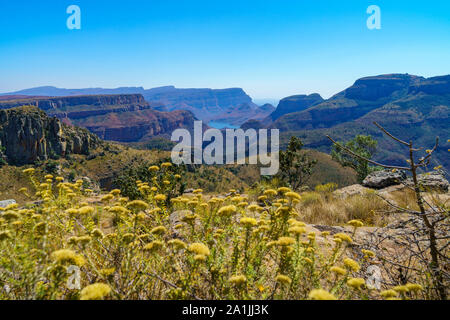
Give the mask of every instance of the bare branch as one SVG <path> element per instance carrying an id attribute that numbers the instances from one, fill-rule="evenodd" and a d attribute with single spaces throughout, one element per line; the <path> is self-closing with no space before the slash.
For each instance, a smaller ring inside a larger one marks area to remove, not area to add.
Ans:
<path id="1" fill-rule="evenodd" d="M 376 122 L 373 122 L 379 129 L 383 131 L 383 132 L 394 140 L 406 146 L 411 147 L 411 144 L 404 141 L 398 138 L 397 138 L 391 134 L 389 132 Z"/>
<path id="2" fill-rule="evenodd" d="M 393 169 L 404 170 L 411 171 L 411 168 L 398 166 L 394 166 L 382 164 L 371 160 L 361 156 L 352 151 L 346 147 L 340 144 L 327 135 L 327 138 L 333 142 L 333 143 L 346 151 L 356 157 L 363 160 L 375 165 L 380 166 L 384 168 Z"/>

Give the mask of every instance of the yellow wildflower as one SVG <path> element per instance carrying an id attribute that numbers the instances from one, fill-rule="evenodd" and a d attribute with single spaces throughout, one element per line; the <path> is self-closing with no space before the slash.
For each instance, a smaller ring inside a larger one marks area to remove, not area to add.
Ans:
<path id="1" fill-rule="evenodd" d="M 211 255 L 210 254 L 210 251 L 208 247 L 205 245 L 201 243 L 193 243 L 189 246 L 188 250 L 191 252 L 202 255 L 207 256 Z"/>
<path id="2" fill-rule="evenodd" d="M 163 194 L 158 194 L 153 198 L 157 201 L 165 201 L 167 198 L 167 196 Z"/>
<path id="3" fill-rule="evenodd" d="M 229 205 L 227 206 L 221 207 L 218 211 L 218 215 L 226 216 L 230 216 L 237 212 L 237 207 L 234 205 Z"/>
<path id="4" fill-rule="evenodd" d="M 177 239 L 173 239 L 169 241 L 168 244 L 178 249 L 178 250 L 185 249 L 187 248 L 187 244 L 181 240 Z"/>
<path id="5" fill-rule="evenodd" d="M 419 284 L 407 283 L 406 286 L 410 292 L 422 291 L 423 289 L 424 288 L 420 285 Z"/>
<path id="6" fill-rule="evenodd" d="M 346 275 L 348 271 L 343 268 L 336 266 L 334 266 L 330 268 L 330 271 L 335 273 L 339 275 Z"/>
<path id="7" fill-rule="evenodd" d="M 314 289 L 310 292 L 309 297 L 310 299 L 315 300 L 337 300 L 335 296 L 327 291 L 322 289 Z"/>
<path id="8" fill-rule="evenodd" d="M 397 286 L 393 288 L 392 289 L 397 292 L 401 293 L 405 293 L 409 291 L 409 288 L 405 285 L 399 285 L 401 286 Z"/>
<path id="9" fill-rule="evenodd" d="M 167 231 L 167 229 L 163 226 L 159 226 L 154 228 L 149 232 L 153 234 L 161 235 L 165 234 Z"/>
<path id="10" fill-rule="evenodd" d="M 294 192 L 288 192 L 284 194 L 284 196 L 291 200 L 296 199 L 296 200 L 300 200 L 300 198 L 301 198 L 299 194 Z"/>
<path id="11" fill-rule="evenodd" d="M 272 197 L 277 195 L 277 191 L 273 189 L 269 189 L 263 192 L 265 193 L 263 193 L 265 196 Z"/>
<path id="12" fill-rule="evenodd" d="M 144 246 L 144 250 L 152 252 L 160 250 L 164 245 L 162 241 L 156 240 Z"/>
<path id="13" fill-rule="evenodd" d="M 291 237 L 280 237 L 277 242 L 278 245 L 283 246 L 287 246 L 291 245 L 295 243 L 295 239 Z"/>
<path id="14" fill-rule="evenodd" d="M 288 232 L 293 234 L 298 235 L 305 233 L 306 233 L 306 229 L 304 227 L 298 226 L 293 226 L 288 229 Z"/>
<path id="15" fill-rule="evenodd" d="M 51 254 L 52 259 L 58 263 L 62 264 L 64 263 L 68 263 L 73 264 L 79 266 L 83 266 L 86 262 L 83 256 L 77 254 L 73 251 L 68 249 L 63 249 L 55 251 Z"/>
<path id="16" fill-rule="evenodd" d="M 352 238 L 348 235 L 344 233 L 338 233 L 334 235 L 334 238 L 341 239 L 341 240 L 346 242 L 351 243 L 353 242 Z"/>
<path id="17" fill-rule="evenodd" d="M 360 220 L 349 220 L 351 221 L 347 222 L 347 224 L 354 227 L 354 228 L 358 228 L 364 226 L 363 222 Z"/>
<path id="18" fill-rule="evenodd" d="M 245 217 L 240 219 L 240 223 L 247 227 L 251 227 L 256 225 L 257 224 L 257 220 L 253 218 L 247 217 Z"/>
<path id="19" fill-rule="evenodd" d="M 286 285 L 290 285 L 292 281 L 291 278 L 285 275 L 279 275 L 276 277 L 276 281 L 282 284 Z"/>
<path id="20" fill-rule="evenodd" d="M 148 209 L 149 205 L 145 202 L 141 200 L 136 200 L 129 202 L 126 207 L 129 209 L 134 210 L 143 210 Z"/>
<path id="21" fill-rule="evenodd" d="M 79 208 L 78 211 L 79 214 L 84 215 L 90 214 L 94 213 L 95 209 L 93 207 L 89 206 L 86 206 Z"/>
<path id="22" fill-rule="evenodd" d="M 246 283 L 247 279 L 244 275 L 236 275 L 231 277 L 230 277 L 229 281 L 233 284 L 238 286 L 243 284 Z"/>
<path id="23" fill-rule="evenodd" d="M 80 300 L 100 300 L 110 294 L 111 290 L 110 286 L 106 284 L 102 283 L 96 283 L 86 287 L 81 291 L 80 296 Z"/>
<path id="24" fill-rule="evenodd" d="M 348 280 L 347 283 L 348 286 L 351 287 L 356 290 L 360 290 L 360 289 L 364 284 L 365 286 L 365 280 L 361 278 L 352 278 Z"/>
<path id="25" fill-rule="evenodd" d="M 391 289 L 390 290 L 386 290 L 381 292 L 380 293 L 381 296 L 386 299 L 389 298 L 397 297 L 398 295 L 399 294 L 395 291 Z"/>
<path id="26" fill-rule="evenodd" d="M 360 265 L 354 260 L 350 258 L 345 258 L 343 261 L 345 266 L 350 270 L 356 272 L 360 270 Z"/>

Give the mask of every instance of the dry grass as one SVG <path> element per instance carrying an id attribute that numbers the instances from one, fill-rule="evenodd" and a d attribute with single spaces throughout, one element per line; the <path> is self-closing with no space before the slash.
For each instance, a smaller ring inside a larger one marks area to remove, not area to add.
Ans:
<path id="1" fill-rule="evenodd" d="M 356 195 L 345 198 L 339 198 L 330 193 L 308 192 L 302 194 L 302 199 L 298 209 L 302 218 L 305 222 L 313 224 L 340 225 L 345 224 L 348 220 L 359 219 L 366 225 L 373 226 L 384 226 L 387 221 L 389 209 L 388 204 L 378 197 L 373 193 L 369 193 L 365 195 Z"/>

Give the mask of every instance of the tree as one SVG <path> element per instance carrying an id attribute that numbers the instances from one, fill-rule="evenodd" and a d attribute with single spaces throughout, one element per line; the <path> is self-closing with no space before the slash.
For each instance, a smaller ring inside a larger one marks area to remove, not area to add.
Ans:
<path id="1" fill-rule="evenodd" d="M 299 138 L 292 136 L 286 150 L 280 152 L 280 169 L 277 175 L 279 179 L 290 185 L 293 190 L 297 190 L 308 181 L 312 173 L 314 167 L 317 163 L 317 160 L 310 158 L 306 152 L 302 151 L 303 145 L 302 141 Z"/>
<path id="2" fill-rule="evenodd" d="M 418 148 L 414 146 L 413 141 L 406 142 L 394 136 L 379 124 L 375 122 L 374 123 L 382 132 L 395 141 L 400 144 L 407 147 L 409 152 L 409 159 L 406 160 L 408 166 L 398 166 L 379 163 L 362 156 L 350 148 L 339 143 L 327 136 L 330 141 L 337 147 L 349 156 L 385 169 L 398 170 L 402 170 L 411 174 L 412 178 L 412 186 L 404 185 L 408 188 L 414 191 L 416 203 L 419 210 L 411 210 L 409 206 L 405 208 L 401 207 L 380 195 L 376 195 L 383 199 L 394 209 L 412 216 L 413 228 L 409 229 L 402 222 L 402 227 L 401 234 L 405 241 L 408 245 L 404 246 L 407 252 L 405 261 L 409 261 L 407 265 L 401 261 L 389 261 L 384 258 L 380 259 L 390 265 L 390 271 L 394 267 L 398 268 L 401 276 L 404 270 L 413 270 L 419 273 L 422 277 L 427 279 L 431 276 L 435 289 L 442 300 L 447 300 L 447 285 L 450 278 L 447 267 L 448 257 L 448 243 L 449 226 L 448 222 L 449 212 L 445 205 L 434 205 L 424 198 L 422 194 L 421 185 L 418 178 L 418 170 L 423 170 L 430 164 L 432 155 L 438 149 L 439 139 L 437 136 L 434 148 L 425 150 L 427 154 L 417 159 L 417 152 L 423 152 L 424 148 Z M 410 264 L 412 260 L 416 260 L 419 266 L 414 265 L 412 268 Z M 398 259 L 404 255 L 402 254 L 392 257 L 392 259 Z M 381 244 L 379 252 L 383 251 L 384 247 Z M 421 220 L 420 224 L 417 223 L 417 218 Z"/>
<path id="3" fill-rule="evenodd" d="M 357 177 L 360 184 L 367 176 L 369 174 L 377 169 L 377 167 L 369 165 L 369 162 L 361 158 L 355 157 L 351 155 L 347 152 L 341 147 L 342 143 L 338 144 L 334 144 L 331 154 L 332 158 L 343 166 L 353 168 L 357 173 Z M 370 135 L 367 136 L 363 135 L 357 135 L 355 138 L 347 142 L 344 146 L 356 154 L 364 158 L 369 159 L 375 154 L 377 146 L 377 141 L 373 139 Z"/>

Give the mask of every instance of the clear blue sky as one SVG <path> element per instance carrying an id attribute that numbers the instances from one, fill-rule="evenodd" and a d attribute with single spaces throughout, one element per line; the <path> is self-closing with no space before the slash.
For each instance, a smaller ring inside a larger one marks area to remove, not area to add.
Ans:
<path id="1" fill-rule="evenodd" d="M 92 0 L 28 0 L 0 0 L 0 92 L 7 92 L 36 86 L 49 85 L 70 88 L 136 86 L 153 87 L 167 85 L 182 87 L 242 87 L 254 98 L 279 98 L 294 94 L 317 92 L 327 97 L 349 86 L 359 77 L 387 73 L 407 73 L 428 76 L 450 74 L 450 1 L 394 0 L 291 1 L 279 0 L 189 0 L 126 0 L 122 1 Z M 82 15 L 82 30 L 68 30 L 66 26 L 66 8 L 72 4 L 80 5 Z M 382 30 L 367 30 L 367 6 L 375 4 L 381 8 Z"/>

